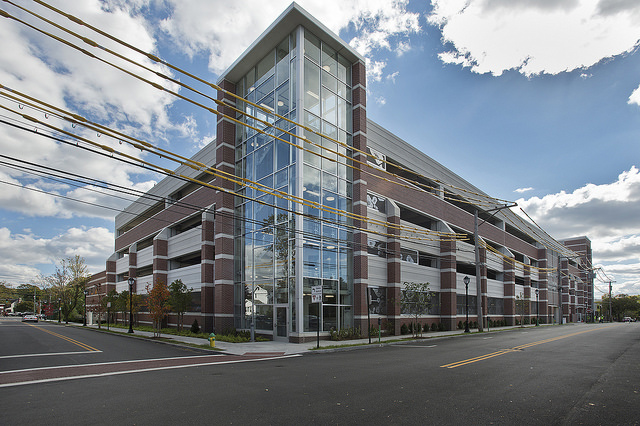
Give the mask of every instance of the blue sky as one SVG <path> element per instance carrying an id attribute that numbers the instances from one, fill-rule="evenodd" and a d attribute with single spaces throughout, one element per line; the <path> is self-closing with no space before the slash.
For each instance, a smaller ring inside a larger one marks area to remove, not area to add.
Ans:
<path id="1" fill-rule="evenodd" d="M 556 239 L 585 234 L 593 241 L 594 260 L 614 282 L 614 293 L 640 294 L 640 143 L 640 52 L 640 5 L 635 0 L 496 0 L 366 1 L 302 0 L 298 3 L 359 51 L 368 60 L 368 116 L 492 196 L 515 201 Z M 0 37 L 7 48 L 0 49 L 0 83 L 11 88 L 184 155 L 191 155 L 215 137 L 215 117 L 166 93 L 154 89 L 11 20 L 0 19 Z M 49 1 L 53 5 L 211 82 L 288 6 L 289 1 L 270 1 L 268 7 L 256 7 L 256 1 L 165 0 Z M 50 274 L 59 259 L 76 254 L 84 256 L 92 272 L 98 272 L 113 249 L 113 211 L 29 190 L 24 186 L 118 209 L 129 202 L 62 182 L 56 182 L 0 164 L 0 279 L 12 283 L 30 282 L 40 274 Z M 140 190 L 148 189 L 162 176 L 38 137 L 0 122 L 0 153 L 20 160 L 42 164 Z M 31 1 L 15 0 L 17 4 L 60 23 L 157 70 L 177 76 L 169 70 L 118 46 Z M 3 1 L 0 9 L 69 40 L 65 35 Z M 139 151 L 79 129 L 85 136 L 139 156 Z M 0 119 L 21 125 L 27 121 L 4 109 Z M 0 104 L 15 111 L 16 104 L 0 96 Z M 48 123 L 67 129 L 71 127 L 49 116 Z M 199 89 L 213 95 L 207 87 L 194 83 Z"/>

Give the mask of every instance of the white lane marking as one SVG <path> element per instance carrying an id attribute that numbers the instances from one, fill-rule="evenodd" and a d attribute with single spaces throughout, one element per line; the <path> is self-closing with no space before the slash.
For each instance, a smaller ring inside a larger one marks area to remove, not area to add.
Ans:
<path id="1" fill-rule="evenodd" d="M 46 353 L 26 354 L 12 355 L 0 356 L 0 359 L 18 358 L 29 357 L 49 356 L 64 355 L 86 354 L 89 353 L 101 353 L 103 352 L 98 350 L 96 351 L 89 351 L 73 352 L 51 353 Z"/>
<path id="2" fill-rule="evenodd" d="M 397 345 L 397 347 L 412 348 L 432 348 L 438 346 L 436 345 Z"/>
<path id="3" fill-rule="evenodd" d="M 0 374 L 15 373 L 29 371 L 47 370 L 52 369 L 75 368 L 90 366 L 115 365 L 127 363 L 134 363 L 152 361 L 158 361 L 171 360 L 184 359 L 199 358 L 209 356 L 222 356 L 222 354 L 213 354 L 211 355 L 200 355 L 181 357 L 158 358 L 152 359 L 146 359 L 130 360 L 107 362 L 97 363 L 79 364 L 65 365 L 33 368 L 17 370 L 1 371 L 0 370 Z M 85 354 L 90 352 L 80 352 Z"/>
<path id="4" fill-rule="evenodd" d="M 214 362 L 196 364 L 172 366 L 158 367 L 143 369 L 112 372 L 86 375 L 36 380 L 14 383 L 0 384 L 0 388 L 12 387 L 16 386 L 32 384 L 36 384 L 52 382 L 79 379 L 95 378 L 125 374 L 147 372 L 174 369 L 227 364 L 260 361 L 265 361 L 277 359 L 283 359 L 303 356 L 299 354 L 294 354 L 292 355 L 288 355 L 276 357 L 245 360 L 238 360 Z"/>

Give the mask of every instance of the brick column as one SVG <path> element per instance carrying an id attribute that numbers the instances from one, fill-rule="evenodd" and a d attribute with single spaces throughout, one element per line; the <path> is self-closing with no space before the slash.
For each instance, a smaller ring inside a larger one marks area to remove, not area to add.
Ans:
<path id="1" fill-rule="evenodd" d="M 483 320 L 483 327 L 488 327 L 488 293 L 487 270 L 487 249 L 481 245 L 479 248 L 480 272 L 481 289 Z"/>
<path id="2" fill-rule="evenodd" d="M 503 302 L 504 306 L 504 318 L 509 326 L 515 325 L 515 318 L 516 314 L 515 307 L 515 274 L 513 258 L 505 258 L 503 261 L 504 276 L 503 280 L 504 296 Z"/>
<path id="3" fill-rule="evenodd" d="M 535 303 L 535 289 L 531 289 L 530 266 L 525 264 L 524 269 L 524 300 L 529 302 L 525 304 L 524 312 L 524 316 L 528 318 L 531 323 L 533 309 L 531 309 L 532 303 Z"/>
<path id="4" fill-rule="evenodd" d="M 105 267 L 106 273 L 105 286 L 112 286 L 115 290 L 116 282 L 116 268 L 117 254 L 113 253 L 106 262 L 106 269 Z M 102 293 L 106 295 L 106 292 Z"/>
<path id="5" fill-rule="evenodd" d="M 543 323 L 554 323 L 556 320 L 554 313 L 548 302 L 550 298 L 548 287 L 548 275 L 545 269 L 548 267 L 547 256 L 547 249 L 538 249 L 538 260 L 539 258 L 538 266 L 540 269 L 538 275 L 539 300 L 540 318 Z"/>
<path id="6" fill-rule="evenodd" d="M 234 229 L 233 225 L 234 203 L 234 184 L 225 179 L 216 178 L 215 185 L 224 188 L 228 191 L 216 191 L 215 198 L 216 225 L 215 230 L 215 246 L 216 254 L 214 264 L 214 279 L 213 302 L 214 322 L 217 332 L 234 326 Z M 227 118 L 218 115 L 216 146 L 216 168 L 224 172 L 235 174 L 235 147 L 236 125 Z M 218 99 L 235 106 L 235 99 L 224 92 L 218 91 Z M 234 84 L 228 81 L 223 81 L 219 84 L 224 90 L 234 93 L 236 89 Z M 235 113 L 228 107 L 219 105 L 217 110 L 229 117 L 235 117 Z"/>
<path id="7" fill-rule="evenodd" d="M 570 284 L 568 266 L 568 260 L 561 258 L 560 263 L 560 270 L 559 285 L 561 285 L 562 291 L 562 317 L 567 318 L 567 322 L 571 322 L 570 294 L 569 292 Z"/>
<path id="8" fill-rule="evenodd" d="M 402 323 L 401 314 L 401 307 L 399 302 L 401 299 L 401 291 L 403 286 L 401 278 L 401 271 L 400 242 L 398 238 L 400 233 L 396 226 L 400 224 L 400 216 L 399 209 L 395 203 L 387 200 L 386 206 L 387 218 L 388 223 L 395 226 L 388 227 L 386 231 L 389 235 L 387 238 L 387 300 L 391 302 L 387 304 L 387 312 L 389 320 L 393 321 L 395 334 L 399 336 Z"/>
<path id="9" fill-rule="evenodd" d="M 137 277 L 137 243 L 132 243 L 129 248 L 129 271 L 128 269 L 129 278 L 132 278 L 136 279 L 134 284 L 132 288 L 132 293 L 136 294 L 139 293 L 138 289 L 143 290 L 138 286 Z"/>
<path id="10" fill-rule="evenodd" d="M 354 310 L 355 326 L 359 326 L 363 330 L 367 330 L 367 313 L 368 307 L 366 293 L 368 282 L 367 225 L 363 220 L 353 219 L 354 229 L 354 248 L 353 252 L 354 260 Z M 366 122 L 366 69 L 364 63 L 359 62 L 352 65 L 352 90 L 353 108 L 352 113 L 353 135 L 353 147 L 363 152 L 367 151 Z M 358 163 L 354 163 L 352 201 L 354 215 L 367 217 L 367 182 L 361 170 L 362 166 Z M 356 151 L 353 158 L 366 164 L 367 160 L 366 155 Z"/>
<path id="11" fill-rule="evenodd" d="M 447 330 L 455 330 L 457 326 L 457 283 L 456 260 L 456 241 L 440 240 L 440 317 Z M 469 322 L 473 321 L 472 316 L 478 317 L 470 310 Z"/>
<path id="12" fill-rule="evenodd" d="M 212 332 L 215 326 L 214 321 L 214 274 L 215 252 L 215 242 L 214 213 L 210 211 L 202 212 L 201 255 L 201 325 L 204 331 L 208 333 Z"/>
<path id="13" fill-rule="evenodd" d="M 575 279 L 571 278 L 570 280 L 569 278 L 569 286 L 570 304 L 569 302 L 570 310 L 570 321 L 574 323 L 577 319 L 576 300 L 576 283 Z"/>
<path id="14" fill-rule="evenodd" d="M 164 229 L 153 239 L 153 278 L 152 285 L 154 286 L 159 283 L 170 285 L 167 281 L 168 273 L 168 230 Z"/>

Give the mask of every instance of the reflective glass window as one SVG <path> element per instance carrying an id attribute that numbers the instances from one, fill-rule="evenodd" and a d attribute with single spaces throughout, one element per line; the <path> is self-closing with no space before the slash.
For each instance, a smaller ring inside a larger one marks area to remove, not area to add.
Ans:
<path id="1" fill-rule="evenodd" d="M 327 72 L 329 72 L 334 75 L 337 75 L 337 65 L 338 65 L 336 56 L 336 52 L 325 44 L 323 42 L 322 49 L 322 68 Z"/>
<path id="2" fill-rule="evenodd" d="M 320 115 L 320 68 L 305 58 L 304 75 L 304 105 L 305 109 L 317 115 Z"/>
<path id="3" fill-rule="evenodd" d="M 335 125 L 338 122 L 336 117 L 337 111 L 338 97 L 332 92 L 324 88 L 323 87 L 322 94 L 322 118 L 330 123 Z"/>
<path id="4" fill-rule="evenodd" d="M 289 98 L 290 100 L 289 89 L 289 84 L 285 83 L 280 87 L 278 88 L 276 98 L 277 96 L 276 106 L 276 110 L 277 114 L 284 116 L 289 112 L 290 105 Z"/>
<path id="5" fill-rule="evenodd" d="M 272 77 L 270 78 L 269 78 L 258 86 L 255 91 L 255 96 L 258 101 L 259 101 L 265 96 L 271 93 L 274 89 L 274 78 Z"/>
<path id="6" fill-rule="evenodd" d="M 322 146 L 327 149 L 322 149 L 322 156 L 323 154 L 322 163 L 323 169 L 329 173 L 335 174 L 337 171 L 338 160 L 337 151 L 337 145 L 333 142 L 328 139 L 324 138 L 322 140 Z"/>
<path id="7" fill-rule="evenodd" d="M 304 164 L 303 177 L 303 184 L 304 198 L 311 201 L 319 202 L 320 192 L 320 171 L 314 168 Z"/>
<path id="8" fill-rule="evenodd" d="M 276 140 L 276 170 L 280 170 L 290 164 L 290 155 L 291 145 L 281 140 Z M 290 136 L 286 135 L 282 135 L 282 139 L 288 140 Z M 285 171 L 285 178 L 286 176 L 286 169 Z M 282 185 L 276 185 L 278 187 Z"/>
<path id="9" fill-rule="evenodd" d="M 270 142 L 257 149 L 255 153 L 255 159 L 256 173 L 255 180 L 259 180 L 268 175 L 273 173 L 273 142 Z"/>
<path id="10" fill-rule="evenodd" d="M 259 285 L 255 285 L 254 299 L 255 303 L 255 328 L 261 330 L 266 330 L 270 331 L 273 330 L 273 306 L 270 304 L 262 304 L 260 300 L 272 298 L 273 284 L 262 283 Z"/>
<path id="11" fill-rule="evenodd" d="M 338 127 L 351 133 L 352 124 L 350 119 L 349 121 L 350 116 L 349 111 L 349 106 L 346 101 L 341 98 L 337 98 L 337 123 Z"/>
<path id="12" fill-rule="evenodd" d="M 244 168 L 245 173 L 244 177 L 245 177 L 250 180 L 255 180 L 255 176 L 253 166 L 253 153 L 249 153 L 245 158 L 246 165 L 245 166 L 245 170 Z"/>
<path id="13" fill-rule="evenodd" d="M 320 62 L 320 42 L 318 38 L 306 30 L 305 32 L 304 54 L 315 62 L 319 64 Z"/>
<path id="14" fill-rule="evenodd" d="M 288 282 L 287 278 L 277 279 L 276 286 L 276 303 L 280 304 L 288 302 Z"/>
<path id="15" fill-rule="evenodd" d="M 351 64 L 345 58 L 338 54 L 338 71 L 337 75 L 340 80 L 344 82 L 349 86 L 353 85 L 352 84 L 351 77 Z"/>
<path id="16" fill-rule="evenodd" d="M 323 330 L 337 329 L 337 306 L 333 306 L 323 305 Z"/>
<path id="17" fill-rule="evenodd" d="M 319 157 L 320 150 L 319 143 L 321 138 L 314 133 L 304 131 L 309 142 L 304 142 L 303 147 L 305 149 L 303 153 L 303 161 L 308 164 L 315 166 L 319 168 L 321 165 L 321 157 Z"/>
<path id="18" fill-rule="evenodd" d="M 246 94 L 250 94 L 254 89 L 255 91 L 255 80 L 256 82 L 255 73 L 255 68 L 252 68 L 246 75 L 245 79 L 246 83 L 245 85 L 246 93 Z"/>
<path id="19" fill-rule="evenodd" d="M 303 274 L 305 277 L 320 278 L 321 268 L 321 264 L 319 244 L 315 243 L 308 243 L 303 245 Z"/>
<path id="20" fill-rule="evenodd" d="M 325 245 L 321 255 L 323 260 L 322 265 L 323 270 L 322 274 L 323 278 L 333 280 L 338 280 L 337 247 L 333 244 L 329 245 Z M 335 281 L 335 290 L 337 295 L 337 281 Z M 335 299 L 330 303 L 338 303 Z"/>
<path id="21" fill-rule="evenodd" d="M 257 64 L 256 69 L 256 80 L 258 81 L 270 71 L 275 65 L 275 57 L 273 49 Z"/>
<path id="22" fill-rule="evenodd" d="M 265 225 L 269 223 L 269 221 L 273 221 L 274 209 L 273 207 L 260 203 L 255 203 L 255 214 L 254 221 L 255 225 L 260 227 Z M 258 200 L 267 202 L 263 196 L 262 198 L 258 198 Z"/>
<path id="23" fill-rule="evenodd" d="M 273 245 L 266 245 L 264 246 L 259 246 L 255 247 L 254 252 L 254 275 L 255 279 L 271 279 L 273 276 Z"/>
<path id="24" fill-rule="evenodd" d="M 323 189 L 329 191 L 333 192 L 337 192 L 338 186 L 337 181 L 337 177 L 331 174 L 324 172 L 323 172 L 322 176 L 323 180 L 322 185 Z"/>

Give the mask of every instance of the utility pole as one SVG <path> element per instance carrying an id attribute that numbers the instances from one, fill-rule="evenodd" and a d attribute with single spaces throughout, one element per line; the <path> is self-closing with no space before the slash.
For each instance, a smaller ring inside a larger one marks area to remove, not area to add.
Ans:
<path id="1" fill-rule="evenodd" d="M 609 281 L 609 321 L 612 321 L 612 281 Z"/>

